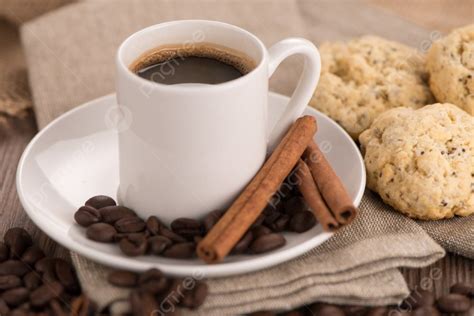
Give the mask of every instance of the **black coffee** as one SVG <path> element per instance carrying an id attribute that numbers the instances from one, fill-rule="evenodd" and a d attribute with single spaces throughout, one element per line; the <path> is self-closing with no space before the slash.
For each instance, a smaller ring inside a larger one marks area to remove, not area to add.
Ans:
<path id="1" fill-rule="evenodd" d="M 129 68 L 142 78 L 155 82 L 168 85 L 177 84 L 197 83 L 202 84 L 218 84 L 236 79 L 244 75 L 250 71 L 255 67 L 255 63 L 249 57 L 242 53 L 224 47 L 211 44 L 201 44 L 188 47 L 178 46 L 169 46 L 158 48 L 146 53 L 136 60 Z"/>

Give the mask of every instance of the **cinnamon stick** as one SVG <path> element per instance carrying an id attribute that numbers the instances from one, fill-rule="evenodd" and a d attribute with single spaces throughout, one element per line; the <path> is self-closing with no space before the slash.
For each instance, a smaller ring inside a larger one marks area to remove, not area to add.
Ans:
<path id="1" fill-rule="evenodd" d="M 198 256 L 206 262 L 211 263 L 219 262 L 228 254 L 250 227 L 261 213 L 274 193 L 277 191 L 283 181 L 298 161 L 311 140 L 316 130 L 316 121 L 314 117 L 310 116 L 305 116 L 300 118 L 292 125 L 287 133 L 260 170 L 226 212 L 198 245 L 197 250 Z"/>
<path id="2" fill-rule="evenodd" d="M 329 208 L 334 215 L 339 224 L 348 224 L 355 218 L 357 211 L 342 182 L 336 174 L 327 160 L 314 141 L 311 141 L 306 150 L 304 156 L 306 164 L 307 164 L 323 198 Z"/>
<path id="3" fill-rule="evenodd" d="M 315 216 L 318 221 L 322 226 L 325 231 L 335 231 L 339 227 L 339 223 L 336 220 L 324 201 L 314 180 L 310 170 L 308 166 L 304 161 L 300 159 L 296 168 L 295 174 L 297 177 L 299 191 L 301 192 L 305 200 L 309 206 L 312 210 Z"/>

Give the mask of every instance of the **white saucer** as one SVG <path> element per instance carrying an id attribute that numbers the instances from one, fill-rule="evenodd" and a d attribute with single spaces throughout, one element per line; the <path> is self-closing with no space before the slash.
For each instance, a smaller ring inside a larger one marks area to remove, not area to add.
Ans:
<path id="1" fill-rule="evenodd" d="M 148 256 L 131 258 L 123 255 L 116 245 L 96 243 L 85 238 L 84 230 L 74 222 L 73 214 L 90 196 L 103 194 L 115 197 L 119 181 L 118 174 L 118 151 L 116 130 L 110 128 L 110 112 L 116 105 L 115 95 L 109 95 L 87 103 L 64 114 L 52 122 L 35 136 L 25 150 L 19 163 L 17 174 L 17 189 L 22 204 L 30 217 L 38 227 L 53 239 L 65 247 L 97 262 L 113 267 L 139 271 L 152 267 L 156 267 L 169 274 L 182 276 L 199 274 L 208 277 L 218 277 L 239 274 L 258 270 L 278 264 L 298 256 L 326 241 L 332 234 L 323 232 L 320 225 L 302 234 L 286 233 L 287 243 L 284 247 L 265 254 L 231 256 L 222 263 L 208 266 L 199 260 L 182 260 Z M 338 174 L 344 182 L 356 206 L 360 203 L 365 186 L 365 170 L 363 160 L 356 145 L 346 132 L 328 117 L 308 107 L 305 113 L 316 117 L 318 124 L 317 141 Z M 269 120 L 274 123 L 288 102 L 288 98 L 271 92 L 269 98 Z"/>

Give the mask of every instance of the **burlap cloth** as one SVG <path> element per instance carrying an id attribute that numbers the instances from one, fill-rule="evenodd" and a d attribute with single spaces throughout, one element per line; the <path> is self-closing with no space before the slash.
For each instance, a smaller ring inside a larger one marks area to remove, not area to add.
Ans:
<path id="1" fill-rule="evenodd" d="M 62 113 L 86 101 L 114 91 L 114 55 L 119 43 L 131 33 L 148 25 L 170 20 L 188 18 L 216 19 L 241 26 L 256 34 L 268 45 L 288 36 L 303 36 L 317 43 L 326 40 L 345 39 L 367 33 L 374 33 L 418 47 L 430 36 L 428 32 L 397 18 L 353 2 L 311 1 L 238 1 L 146 0 L 142 1 L 102 0 L 77 3 L 60 8 L 23 25 L 21 29 L 22 40 L 25 50 L 37 121 L 40 128 Z M 418 223 L 393 211 L 370 192 L 366 192 L 360 207 L 360 216 L 351 226 L 342 230 L 326 243 L 307 254 L 290 262 L 259 272 L 228 278 L 209 280 L 210 297 L 198 312 L 204 314 L 232 314 L 264 309 L 284 309 L 317 300 L 348 304 L 394 304 L 409 293 L 398 266 L 419 267 L 429 265 L 444 255 L 444 251 L 428 234 L 448 250 L 470 257 L 474 257 L 472 238 L 474 234 L 474 217 L 445 221 Z M 85 291 L 102 305 L 115 298 L 127 295 L 124 291 L 106 285 L 105 278 L 107 268 L 98 265 L 72 252 L 72 258 Z M 297 58 L 284 63 L 271 82 L 272 89 L 287 94 L 291 92 L 300 69 Z M 379 27 L 380 23 L 391 27 Z"/>

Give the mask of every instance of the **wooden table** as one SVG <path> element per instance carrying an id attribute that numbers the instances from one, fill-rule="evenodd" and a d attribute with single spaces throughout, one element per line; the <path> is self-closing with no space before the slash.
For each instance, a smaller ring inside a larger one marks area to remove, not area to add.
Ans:
<path id="1" fill-rule="evenodd" d="M 62 257 L 68 257 L 67 250 L 52 241 L 34 226 L 25 213 L 17 197 L 15 182 L 16 167 L 20 156 L 24 148 L 37 131 L 33 113 L 30 111 L 22 118 L 0 117 L 0 232 L 1 236 L 9 228 L 16 226 L 25 227 L 34 237 L 47 253 Z M 407 2 L 405 4 L 411 3 L 408 7 L 399 6 L 398 2 L 383 0 L 366 0 L 369 2 L 402 15 L 409 19 L 420 21 L 425 26 L 444 31 L 451 27 L 466 24 L 472 21 L 472 2 L 465 1 L 459 2 L 460 5 L 453 5 L 451 1 L 434 1 L 422 0 Z M 474 283 L 474 261 L 454 254 L 448 254 L 445 258 L 428 267 L 421 269 L 401 269 L 410 288 L 416 288 L 423 284 L 432 284 L 432 288 L 438 296 L 447 292 L 452 284 L 458 282 L 469 282 Z M 432 10 L 429 12 L 443 12 L 443 19 L 435 20 L 424 17 L 416 17 L 420 10 Z M 449 10 L 456 12 L 451 15 L 455 19 L 445 19 Z M 466 5 L 467 2 L 467 10 L 458 10 L 461 4 Z"/>

